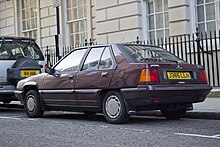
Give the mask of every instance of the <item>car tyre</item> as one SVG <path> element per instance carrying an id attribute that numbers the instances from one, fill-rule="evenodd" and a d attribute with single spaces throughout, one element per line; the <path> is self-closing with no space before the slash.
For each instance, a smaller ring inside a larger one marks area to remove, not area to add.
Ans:
<path id="1" fill-rule="evenodd" d="M 186 109 L 179 109 L 174 111 L 166 110 L 161 110 L 162 115 L 168 119 L 173 119 L 171 120 L 179 119 L 186 113 Z"/>
<path id="2" fill-rule="evenodd" d="M 26 114 L 30 117 L 33 118 L 37 118 L 42 117 L 44 112 L 41 108 L 40 98 L 38 93 L 34 90 L 30 90 L 30 92 L 29 90 L 25 96 L 24 106 Z"/>
<path id="3" fill-rule="evenodd" d="M 103 110 L 104 116 L 109 123 L 117 124 L 119 123 L 123 123 L 127 121 L 128 121 L 129 117 L 130 117 L 127 112 L 126 106 L 123 98 L 120 93 L 121 92 L 115 91 L 110 91 L 105 95 L 103 103 Z"/>

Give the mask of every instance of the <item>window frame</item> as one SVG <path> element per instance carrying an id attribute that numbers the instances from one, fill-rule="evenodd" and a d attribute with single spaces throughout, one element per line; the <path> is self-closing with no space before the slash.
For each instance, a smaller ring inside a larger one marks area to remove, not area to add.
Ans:
<path id="1" fill-rule="evenodd" d="M 18 4 L 17 6 L 16 4 L 17 8 L 16 6 L 17 11 L 21 11 L 21 13 L 17 14 L 15 18 L 18 20 L 16 26 L 18 28 L 17 33 L 19 36 L 25 36 L 24 33 L 30 32 L 34 30 L 36 30 L 36 38 L 32 36 L 27 36 L 35 39 L 36 39 L 36 41 L 40 47 L 41 45 L 41 26 L 40 26 L 41 24 L 39 20 L 40 20 L 40 2 L 37 0 L 35 0 L 36 10 L 37 11 L 36 14 L 36 28 L 27 30 L 23 30 L 23 19 L 24 21 L 22 14 L 23 14 L 22 1 L 16 0 Z"/>
<path id="2" fill-rule="evenodd" d="M 215 24 L 215 28 L 214 30 L 219 30 L 220 28 L 220 14 L 217 12 L 220 12 L 220 1 L 214 0 L 212 1 L 214 2 L 210 2 L 206 3 L 205 0 L 204 0 L 202 4 L 197 4 L 197 0 L 196 0 L 194 4 L 195 4 L 196 20 L 196 26 L 198 27 L 199 24 L 203 24 L 205 25 L 204 28 L 205 26 L 205 31 L 198 30 L 201 32 L 206 32 L 210 33 L 208 32 L 213 31 L 213 30 L 208 30 L 207 23 L 213 22 Z M 207 18 L 206 13 L 207 15 L 206 9 L 207 5 L 211 5 L 209 4 L 214 4 L 215 12 L 214 10 L 215 16 L 215 18 L 211 20 L 207 20 Z M 199 22 L 198 19 L 198 8 L 199 6 L 203 6 L 204 18 L 204 20 Z"/>
<path id="3" fill-rule="evenodd" d="M 157 37 L 157 31 L 163 31 L 163 37 L 162 37 L 163 39 L 168 37 L 169 35 L 169 19 L 167 21 L 168 21 L 168 26 L 166 27 L 165 15 L 167 12 L 168 16 L 168 19 L 169 17 L 169 9 L 165 10 L 164 1 L 162 0 L 162 11 L 158 12 L 155 11 L 155 0 L 149 0 L 151 1 L 145 0 L 144 0 L 145 10 L 144 8 L 145 14 L 144 16 L 147 18 L 143 19 L 144 23 L 145 22 L 143 26 L 143 27 L 147 26 L 146 33 L 147 31 L 147 40 L 151 40 L 151 41 L 159 39 L 162 39 Z M 160 15 L 158 14 L 162 14 L 163 20 L 163 27 L 159 28 L 156 28 L 156 15 Z M 151 29 L 150 31 L 150 24 L 149 26 L 150 21 L 149 20 L 150 18 L 148 17 L 153 16 L 154 18 L 154 29 Z M 154 7 L 153 13 L 149 13 L 149 10 L 148 3 L 151 2 L 153 3 L 153 7 Z M 154 38 L 151 38 L 150 33 L 150 32 L 154 32 Z M 166 31 L 168 31 L 168 36 L 166 36 Z"/>
<path id="4" fill-rule="evenodd" d="M 90 20 L 91 22 L 90 15 L 91 17 L 91 12 L 89 8 L 90 4 L 90 2 L 88 1 L 86 1 L 86 18 L 82 18 L 74 20 L 73 18 L 70 20 L 68 20 L 68 9 L 67 2 L 68 4 L 67 0 L 65 0 L 63 3 L 63 8 L 64 6 L 63 12 L 65 16 L 64 20 L 66 28 L 64 29 L 66 34 L 65 36 L 66 40 L 65 40 L 67 45 L 68 44 L 69 44 L 74 46 L 84 44 L 85 42 L 85 40 L 81 40 L 78 45 L 75 41 L 75 35 L 80 34 L 86 33 L 85 34 L 85 39 L 90 40 L 87 38 L 91 38 L 91 24 Z M 82 21 L 83 19 L 86 23 L 86 28 L 85 26 L 86 30 L 84 31 L 74 33 L 76 32 L 73 32 L 71 35 L 71 28 L 70 30 L 71 25 L 73 25 L 72 23 L 78 22 Z M 73 9 L 73 7 L 69 8 L 72 9 Z M 81 38 L 80 36 L 79 38 Z"/>

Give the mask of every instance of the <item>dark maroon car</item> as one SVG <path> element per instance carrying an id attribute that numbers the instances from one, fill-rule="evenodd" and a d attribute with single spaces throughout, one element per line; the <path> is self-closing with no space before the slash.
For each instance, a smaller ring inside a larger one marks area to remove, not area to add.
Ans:
<path id="1" fill-rule="evenodd" d="M 107 121 L 111 123 L 122 123 L 127 121 L 130 115 L 134 114 L 138 111 L 153 110 L 161 110 L 162 115 L 170 119 L 179 119 L 193 103 L 203 102 L 212 88 L 207 85 L 207 77 L 204 68 L 200 65 L 195 65 L 189 64 L 163 49 L 155 46 L 124 44 L 114 44 L 109 45 L 84 47 L 76 49 L 63 58 L 52 68 L 48 68 L 46 73 L 34 76 L 20 81 L 17 86 L 16 96 L 24 104 L 26 113 L 30 117 L 41 117 L 45 111 L 55 110 L 72 111 L 80 111 L 86 114 L 94 114 L 98 112 L 103 112 Z"/>

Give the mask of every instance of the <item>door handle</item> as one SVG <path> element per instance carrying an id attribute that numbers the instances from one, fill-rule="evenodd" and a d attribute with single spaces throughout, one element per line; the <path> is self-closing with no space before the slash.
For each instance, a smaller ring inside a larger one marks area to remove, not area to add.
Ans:
<path id="1" fill-rule="evenodd" d="M 101 75 L 101 77 L 107 77 L 108 76 L 108 72 L 102 72 Z"/>
<path id="2" fill-rule="evenodd" d="M 74 75 L 69 75 L 69 79 L 74 79 Z"/>

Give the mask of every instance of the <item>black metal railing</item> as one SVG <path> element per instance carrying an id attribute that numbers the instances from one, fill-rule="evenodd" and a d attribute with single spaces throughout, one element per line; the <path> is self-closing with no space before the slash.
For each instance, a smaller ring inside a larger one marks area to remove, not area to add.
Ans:
<path id="1" fill-rule="evenodd" d="M 174 54 L 185 61 L 192 64 L 198 64 L 203 65 L 206 70 L 208 76 L 209 82 L 210 85 L 214 87 L 220 87 L 220 63 L 219 59 L 220 55 L 220 29 L 219 31 L 199 33 L 197 29 L 197 32 L 193 34 L 184 35 L 165 38 L 161 38 L 156 40 L 147 40 L 141 41 L 137 36 L 137 40 L 133 42 L 129 42 L 129 43 L 134 44 L 141 44 L 154 45 L 162 47 L 168 51 Z M 48 61 L 52 67 L 58 60 L 58 57 L 56 57 L 56 54 L 54 49 L 47 49 Z M 94 45 L 90 38 L 90 42 L 85 41 L 85 43 L 81 45 L 75 46 L 69 46 L 63 47 L 63 55 L 65 55 L 74 49 L 80 47 L 85 46 Z"/>

